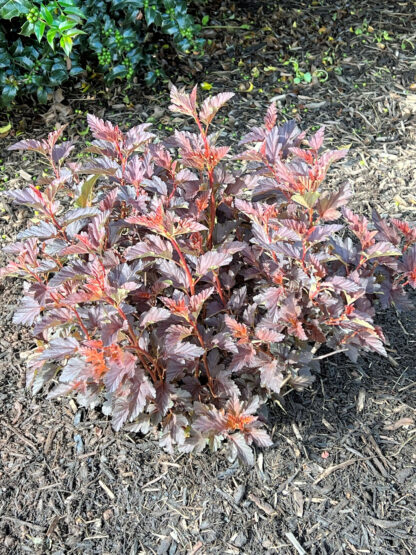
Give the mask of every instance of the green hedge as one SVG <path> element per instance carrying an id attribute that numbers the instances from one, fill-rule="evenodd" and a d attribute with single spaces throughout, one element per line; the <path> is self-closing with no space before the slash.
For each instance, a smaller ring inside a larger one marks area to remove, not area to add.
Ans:
<path id="1" fill-rule="evenodd" d="M 0 88 L 2 105 L 9 105 L 16 97 L 35 93 L 40 102 L 46 102 L 49 94 L 62 83 L 86 71 L 101 73 L 106 82 L 112 84 L 116 79 L 129 81 L 136 75 L 144 76 L 148 84 L 153 84 L 162 73 L 155 52 L 155 47 L 146 39 L 150 30 L 169 36 L 171 44 L 178 50 L 184 52 L 201 48 L 203 41 L 196 36 L 200 28 L 189 14 L 186 0 L 66 0 L 44 2 L 25 0 L 0 0 Z"/>

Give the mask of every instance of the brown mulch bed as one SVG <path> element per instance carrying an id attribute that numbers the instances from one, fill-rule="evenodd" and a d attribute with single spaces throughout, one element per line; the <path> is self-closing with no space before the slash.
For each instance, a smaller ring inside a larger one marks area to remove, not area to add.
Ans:
<path id="1" fill-rule="evenodd" d="M 30 346 L 30 332 L 12 327 L 11 318 L 21 290 L 21 283 L 9 280 L 0 284 L 0 431 L 0 553 L 103 554 L 260 554 L 411 554 L 416 552 L 416 425 L 416 311 L 398 315 L 392 309 L 378 318 L 390 340 L 388 360 L 365 354 L 356 365 L 341 356 L 327 360 L 310 391 L 286 396 L 284 405 L 270 403 L 268 417 L 275 446 L 257 454 L 256 466 L 249 470 L 227 462 L 221 454 L 171 457 L 161 452 L 155 442 L 123 432 L 116 434 L 100 411 L 85 411 L 66 399 L 49 403 L 41 393 L 34 397 L 25 388 L 24 362 L 19 355 Z M 213 93 L 231 89 L 237 94 L 217 123 L 236 139 L 261 118 L 271 98 L 278 103 L 281 119 L 296 117 L 304 127 L 326 124 L 328 144 L 351 145 L 350 157 L 331 171 L 330 185 L 349 179 L 355 188 L 354 209 L 369 213 L 374 206 L 380 213 L 416 220 L 416 123 L 415 2 L 406 1 L 352 0 L 273 3 L 249 1 L 211 4 L 206 55 L 183 58 L 169 69 L 172 81 L 180 85 L 208 82 Z M 86 129 L 84 111 L 91 111 L 123 126 L 149 120 L 164 132 L 185 121 L 168 114 L 167 84 L 160 92 L 150 93 L 139 82 L 127 90 L 64 89 L 48 107 L 19 106 L 7 116 L 0 116 L 0 128 L 9 116 L 13 130 L 1 141 L 5 147 L 23 136 L 41 137 L 56 124 L 69 123 L 68 134 L 75 137 Z M 4 188 L 19 187 L 39 171 L 33 157 L 2 153 Z M 8 243 L 25 224 L 30 213 L 4 203 L 0 218 L 0 243 Z M 303 73 L 311 72 L 312 82 L 293 83 L 295 59 Z"/>

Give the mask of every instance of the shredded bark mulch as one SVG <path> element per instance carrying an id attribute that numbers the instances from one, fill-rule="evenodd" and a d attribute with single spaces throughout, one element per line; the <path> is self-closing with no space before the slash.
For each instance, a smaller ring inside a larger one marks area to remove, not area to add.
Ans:
<path id="1" fill-rule="evenodd" d="M 23 284 L 9 280 L 1 283 L 0 362 L 0 553 L 103 554 L 302 554 L 412 554 L 416 552 L 416 427 L 416 311 L 398 315 L 391 309 L 378 318 L 390 341 L 388 359 L 366 354 L 354 365 L 341 355 L 323 360 L 322 369 L 311 389 L 301 394 L 293 393 L 267 407 L 274 446 L 257 454 L 256 466 L 250 470 L 228 462 L 221 453 L 171 457 L 161 451 L 154 441 L 124 432 L 115 434 L 101 412 L 80 410 L 72 400 L 46 401 L 42 392 L 34 397 L 25 388 L 24 360 L 19 355 L 31 346 L 30 332 L 12 325 L 11 320 Z M 350 179 L 355 191 L 353 209 L 369 214 L 374 207 L 381 213 L 416 220 L 416 82 L 415 43 L 416 4 L 409 1 L 281 1 L 277 3 L 254 1 L 201 4 L 201 13 L 211 17 L 203 32 L 207 40 L 206 53 L 166 62 L 166 69 L 173 83 L 184 87 L 203 82 L 211 95 L 226 90 L 237 92 L 228 109 L 218 116 L 218 127 L 222 127 L 224 145 L 231 136 L 234 145 L 250 126 L 260 121 L 271 99 L 277 101 L 281 121 L 295 117 L 303 128 L 326 124 L 328 145 L 351 145 L 349 158 L 332 170 L 328 187 Z M 48 107 L 23 105 L 0 117 L 0 124 L 13 123 L 9 135 L 0 140 L 5 147 L 22 137 L 42 137 L 56 125 L 68 123 L 67 136 L 84 139 L 86 110 L 125 126 L 149 120 L 166 135 L 176 126 L 189 126 L 189 122 L 168 112 L 167 82 L 159 91 L 147 91 L 140 83 L 107 91 L 95 83 L 60 90 Z M 35 157 L 3 152 L 2 157 L 2 189 L 20 187 L 40 170 Z M 3 202 L 0 214 L 0 243 L 7 244 L 26 223 L 30 212 Z"/>

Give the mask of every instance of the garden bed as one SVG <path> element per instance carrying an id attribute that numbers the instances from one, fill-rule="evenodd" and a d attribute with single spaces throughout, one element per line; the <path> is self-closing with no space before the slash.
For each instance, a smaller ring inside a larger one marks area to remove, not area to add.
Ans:
<path id="1" fill-rule="evenodd" d="M 1 302 L 0 415 L 1 428 L 0 499 L 0 551 L 14 553 L 353 553 L 411 553 L 415 552 L 416 474 L 415 470 L 416 344 L 416 311 L 397 315 L 392 309 L 379 317 L 390 341 L 387 360 L 375 355 L 365 355 L 354 365 L 341 355 L 327 360 L 310 391 L 286 395 L 283 406 L 270 404 L 268 417 L 274 446 L 258 454 L 256 466 L 249 470 L 227 462 L 221 454 L 183 455 L 175 457 L 162 453 L 156 443 L 122 431 L 116 435 L 100 411 L 87 412 L 67 400 L 49 402 L 40 393 L 34 398 L 25 389 L 24 365 L 19 355 L 30 345 L 30 333 L 12 326 L 11 317 L 20 294 L 21 282 L 8 280 L 0 284 Z M 267 2 L 228 3 L 212 15 L 205 37 L 210 40 L 205 57 L 184 59 L 171 72 L 177 86 L 205 82 L 212 93 L 230 90 L 236 93 L 221 125 L 239 138 L 260 118 L 272 98 L 276 99 L 282 119 L 296 117 L 303 127 L 327 125 L 327 138 L 337 146 L 351 144 L 350 156 L 330 171 L 330 186 L 350 179 L 355 191 L 353 209 L 369 214 L 373 207 L 381 213 L 416 220 L 416 72 L 412 26 L 416 21 L 415 6 L 408 2 L 367 2 L 311 3 L 282 1 L 274 9 Z M 45 108 L 19 107 L 11 114 L 12 129 L 2 141 L 6 146 L 16 141 L 16 133 L 39 138 L 55 125 L 69 122 L 68 137 L 85 132 L 85 110 L 123 125 L 151 120 L 168 134 L 173 118 L 168 111 L 167 90 L 151 95 L 138 84 L 127 90 L 98 91 L 94 86 L 88 94 L 69 88 L 56 95 L 54 104 Z M 5 187 L 16 188 L 39 172 L 32 155 L 22 162 L 21 156 L 3 152 Z M 0 222 L 3 245 L 9 242 L 26 223 L 29 212 L 5 203 Z"/>

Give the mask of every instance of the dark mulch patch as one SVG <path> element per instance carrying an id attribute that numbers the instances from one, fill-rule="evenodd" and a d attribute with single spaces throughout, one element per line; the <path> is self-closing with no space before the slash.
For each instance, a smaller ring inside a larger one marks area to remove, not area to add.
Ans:
<path id="1" fill-rule="evenodd" d="M 255 468 L 248 470 L 229 464 L 220 454 L 173 458 L 161 452 L 154 442 L 124 433 L 114 434 L 100 412 L 79 410 L 72 402 L 46 402 L 41 393 L 34 398 L 24 389 L 24 366 L 19 354 L 31 345 L 29 332 L 11 326 L 11 318 L 22 284 L 10 281 L 1 284 L 0 365 L 0 553 L 171 553 L 329 553 L 411 554 L 416 552 L 416 465 L 414 420 L 416 403 L 415 312 L 398 316 L 392 310 L 379 317 L 390 339 L 389 360 L 366 355 L 355 366 L 343 358 L 328 359 L 310 392 L 285 396 L 285 405 L 270 404 L 269 419 L 275 445 L 258 456 Z M 410 2 L 350 1 L 335 2 L 256 2 L 212 3 L 206 56 L 185 58 L 170 70 L 173 81 L 185 85 L 204 81 L 212 85 L 211 93 L 233 89 L 237 94 L 219 124 L 237 139 L 262 116 L 272 97 L 278 102 L 281 119 L 296 117 L 305 126 L 327 124 L 329 140 L 336 146 L 351 144 L 350 159 L 331 172 L 333 185 L 349 178 L 355 186 L 354 209 L 367 212 L 374 206 L 381 212 L 414 219 L 416 205 L 415 122 L 416 106 L 414 48 L 415 4 Z M 166 90 L 150 96 L 139 83 L 128 90 L 82 92 L 67 89 L 47 108 L 18 107 L 10 116 L 14 128 L 3 144 L 14 142 L 19 131 L 25 136 L 44 136 L 46 127 L 69 121 L 69 135 L 76 136 L 85 130 L 85 117 L 75 110 L 92 111 L 123 125 L 151 119 L 163 132 L 184 120 L 170 117 Z M 2 154 L 6 187 L 16 187 L 38 173 L 32 159 Z M 7 243 L 25 223 L 30 213 L 5 204 L 0 219 L 1 242 Z M 312 83 L 294 84 L 291 58 L 299 62 L 301 71 L 315 73 Z M 237 28 L 249 24 L 251 29 Z"/>

